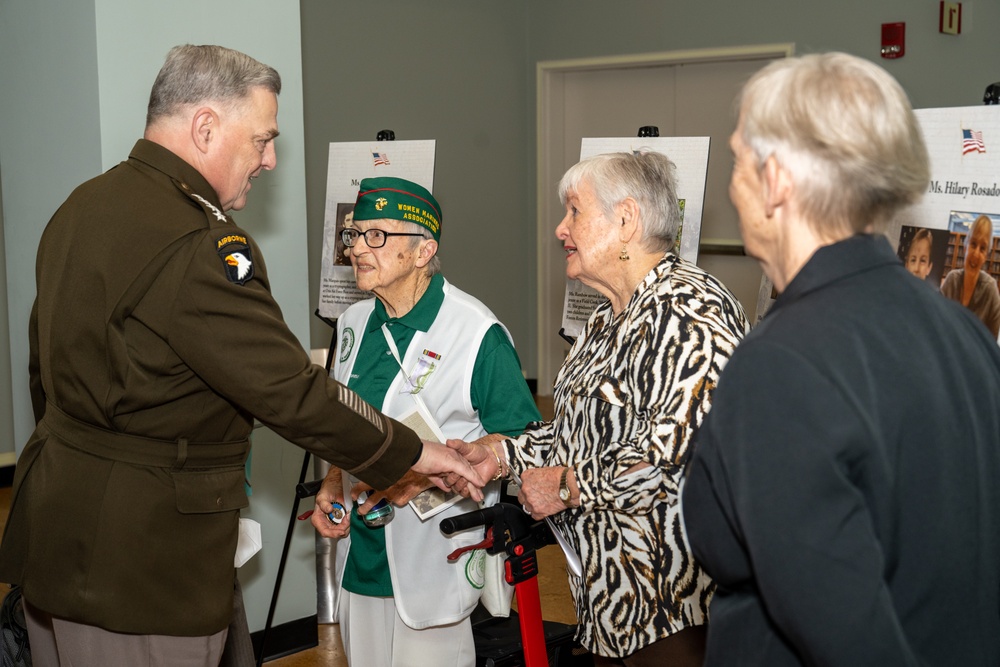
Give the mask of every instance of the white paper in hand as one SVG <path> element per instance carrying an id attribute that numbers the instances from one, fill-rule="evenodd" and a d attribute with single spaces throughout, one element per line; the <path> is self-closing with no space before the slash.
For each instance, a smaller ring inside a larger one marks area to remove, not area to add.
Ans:
<path id="1" fill-rule="evenodd" d="M 421 521 L 425 521 L 455 504 L 463 498 L 459 493 L 441 491 L 436 487 L 432 487 L 421 492 L 410 500 L 409 504 Z M 398 419 L 401 423 L 410 428 L 422 439 L 441 443 L 445 442 L 445 436 L 420 401 L 412 412 Z"/>

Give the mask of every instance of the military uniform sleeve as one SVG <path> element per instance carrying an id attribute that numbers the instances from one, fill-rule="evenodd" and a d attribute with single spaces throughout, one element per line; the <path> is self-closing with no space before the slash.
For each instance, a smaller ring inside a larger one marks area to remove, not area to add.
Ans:
<path id="1" fill-rule="evenodd" d="M 40 356 L 38 336 L 38 306 L 36 301 L 32 308 L 29 321 L 29 391 L 31 399 L 34 419 L 36 424 L 41 420 L 45 412 L 46 399 L 41 377 Z"/>
<path id="2" fill-rule="evenodd" d="M 387 488 L 406 472 L 420 454 L 421 442 L 412 431 L 385 416 L 342 385 L 328 377 L 324 369 L 312 364 L 299 342 L 286 325 L 270 290 L 260 250 L 250 237 L 236 227 L 226 227 L 228 235 L 243 238 L 244 244 L 228 245 L 217 228 L 196 239 L 182 260 L 171 264 L 171 270 L 183 272 L 176 282 L 179 288 L 170 305 L 169 343 L 182 359 L 219 394 L 285 438 L 333 464 L 348 471 L 377 488 Z M 241 251 L 238 264 L 232 259 L 234 248 Z"/>

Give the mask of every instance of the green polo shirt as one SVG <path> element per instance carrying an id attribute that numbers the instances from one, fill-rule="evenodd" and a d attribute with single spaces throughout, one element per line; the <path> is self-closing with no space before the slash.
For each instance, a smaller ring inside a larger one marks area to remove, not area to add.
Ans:
<path id="1" fill-rule="evenodd" d="M 516 351 L 500 325 L 493 325 L 483 338 L 474 367 L 471 388 L 472 405 L 479 413 L 482 424 L 488 433 L 501 433 L 513 436 L 519 435 L 527 424 L 541 419 L 533 398 L 524 380 Z M 436 318 L 444 299 L 443 276 L 434 275 L 428 288 L 414 307 L 401 318 L 390 318 L 378 299 L 366 327 L 348 385 L 371 405 L 381 406 L 390 385 L 400 370 L 380 329 L 385 322 L 399 351 L 400 358 L 404 358 L 416 331 L 427 331 Z M 343 588 L 354 593 L 370 596 L 393 596 L 386 552 L 384 527 L 370 528 L 362 522 L 356 506 L 350 517 L 351 546 L 342 581 Z"/>

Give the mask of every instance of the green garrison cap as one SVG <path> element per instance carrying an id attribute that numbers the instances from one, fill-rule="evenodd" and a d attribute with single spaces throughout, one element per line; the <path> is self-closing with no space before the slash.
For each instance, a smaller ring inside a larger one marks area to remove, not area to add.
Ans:
<path id="1" fill-rule="evenodd" d="M 430 192 L 416 183 L 403 179 L 391 177 L 364 178 L 360 184 L 360 188 L 354 211 L 353 221 L 384 219 L 394 219 L 412 222 L 424 227 L 431 232 L 435 240 L 440 240 L 441 224 L 441 213 L 439 204 Z"/>

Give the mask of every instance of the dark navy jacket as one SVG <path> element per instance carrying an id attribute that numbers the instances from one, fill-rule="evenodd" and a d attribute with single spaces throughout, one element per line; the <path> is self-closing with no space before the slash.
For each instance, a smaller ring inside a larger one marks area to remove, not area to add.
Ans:
<path id="1" fill-rule="evenodd" d="M 738 347 L 722 375 L 711 410 L 698 438 L 681 502 L 693 552 L 719 584 L 710 611 L 707 666 L 839 665 L 844 667 L 909 665 L 982 666 L 1000 664 L 1000 349 L 979 320 L 905 271 L 884 238 L 860 235 L 818 250 L 791 282 L 765 318 Z"/>

